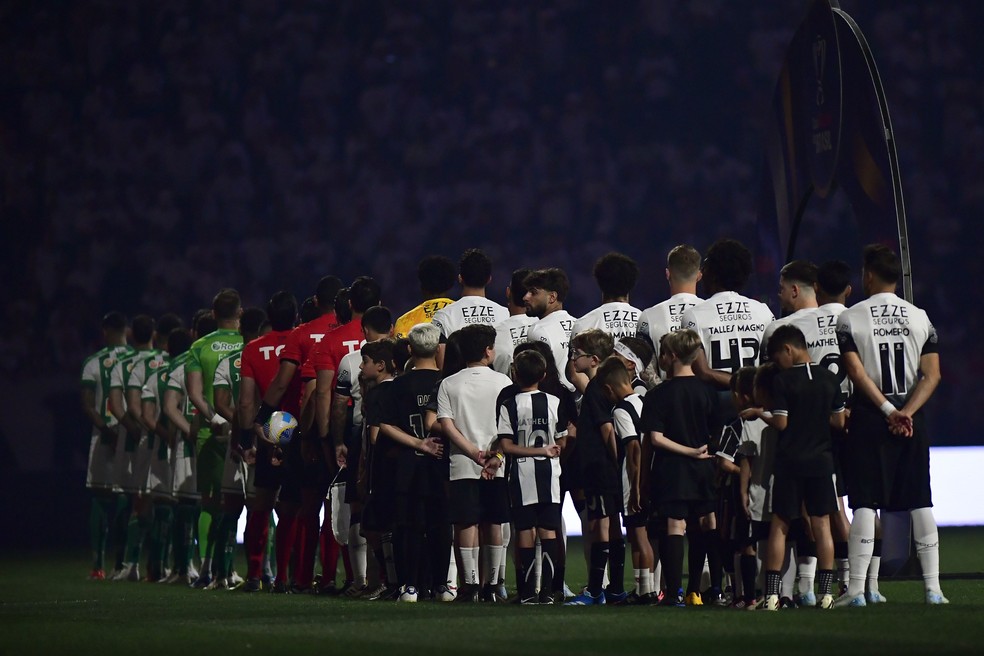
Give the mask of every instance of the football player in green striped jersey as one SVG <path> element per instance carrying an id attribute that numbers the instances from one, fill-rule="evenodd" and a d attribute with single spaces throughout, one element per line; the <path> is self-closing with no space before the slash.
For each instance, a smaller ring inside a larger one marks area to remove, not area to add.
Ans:
<path id="1" fill-rule="evenodd" d="M 93 559 L 93 566 L 89 579 L 100 580 L 105 578 L 104 562 L 107 539 L 114 524 L 117 502 L 116 495 L 113 489 L 113 469 L 118 432 L 116 419 L 109 410 L 108 403 L 110 375 L 118 357 L 125 354 L 130 350 L 126 343 L 126 319 L 124 315 L 116 311 L 108 313 L 103 317 L 101 327 L 104 347 L 87 358 L 83 365 L 81 377 L 81 403 L 83 411 L 92 426 L 87 472 L 86 487 L 92 491 L 92 500 L 90 512 L 90 535 Z"/>

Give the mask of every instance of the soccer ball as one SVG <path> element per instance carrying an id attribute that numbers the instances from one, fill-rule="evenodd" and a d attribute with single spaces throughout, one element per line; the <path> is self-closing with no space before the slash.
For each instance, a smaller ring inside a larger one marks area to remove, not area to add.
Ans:
<path id="1" fill-rule="evenodd" d="M 297 419 L 290 413 L 283 411 L 276 411 L 271 416 L 269 420 L 264 424 L 263 429 L 265 437 L 271 441 L 279 445 L 285 445 L 289 443 L 293 437 L 298 427 Z"/>

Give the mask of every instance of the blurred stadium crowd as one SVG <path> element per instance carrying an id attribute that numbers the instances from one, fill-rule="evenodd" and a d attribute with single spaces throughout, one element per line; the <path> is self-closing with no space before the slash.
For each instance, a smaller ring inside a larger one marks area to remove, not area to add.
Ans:
<path id="1" fill-rule="evenodd" d="M 639 260 L 644 276 L 632 300 L 644 308 L 666 297 L 662 262 L 669 247 L 685 241 L 702 250 L 720 235 L 751 240 L 757 209 L 764 123 L 784 51 L 808 3 L 644 0 L 606 4 L 589 0 L 489 1 L 342 0 L 324 3 L 281 0 L 136 2 L 39 0 L 0 8 L 0 188 L 6 292 L 0 334 L 0 375 L 11 381 L 41 371 L 76 373 L 84 356 L 96 347 L 99 317 L 108 309 L 156 314 L 172 309 L 187 317 L 224 285 L 238 288 L 247 304 L 261 304 L 280 287 L 305 297 L 320 276 L 372 274 L 382 283 L 385 303 L 400 313 L 418 300 L 412 273 L 420 256 L 480 246 L 497 262 L 493 290 L 503 288 L 513 267 L 563 266 L 573 281 L 568 306 L 576 316 L 598 301 L 590 267 L 597 256 L 614 248 Z M 926 308 L 941 332 L 944 386 L 930 409 L 939 443 L 973 443 L 982 410 L 969 383 L 982 368 L 981 311 L 965 302 L 964 284 L 980 278 L 982 263 L 966 233 L 984 205 L 983 45 L 974 32 L 984 20 L 984 5 L 975 2 L 843 1 L 871 42 L 891 102 L 909 215 L 916 303 Z M 816 210 L 819 221 L 851 213 L 842 197 Z M 773 286 L 758 291 L 774 302 Z M 856 257 L 854 244 L 841 257 Z"/>

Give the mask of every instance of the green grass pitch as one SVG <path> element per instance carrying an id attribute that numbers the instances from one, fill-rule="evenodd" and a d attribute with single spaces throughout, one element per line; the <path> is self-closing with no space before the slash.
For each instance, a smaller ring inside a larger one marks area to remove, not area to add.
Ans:
<path id="1" fill-rule="evenodd" d="M 87 555 L 81 551 L 69 553 L 2 554 L 0 562 L 4 585 L 0 589 L 0 624 L 4 629 L 2 654 L 169 654 L 359 654 L 641 654 L 672 653 L 908 654 L 981 653 L 984 642 L 984 581 L 979 578 L 947 579 L 942 584 L 951 604 L 945 607 L 926 607 L 920 581 L 882 581 L 881 590 L 891 601 L 883 606 L 824 612 L 803 609 L 772 613 L 703 608 L 674 609 L 646 607 L 598 608 L 522 607 L 515 605 L 364 602 L 324 597 L 194 591 L 174 586 L 86 581 Z M 984 529 L 950 529 L 941 532 L 943 572 L 984 572 Z M 573 558 L 567 581 L 574 585 L 586 579 L 582 558 Z M 580 545 L 572 541 L 572 553 L 579 554 Z"/>

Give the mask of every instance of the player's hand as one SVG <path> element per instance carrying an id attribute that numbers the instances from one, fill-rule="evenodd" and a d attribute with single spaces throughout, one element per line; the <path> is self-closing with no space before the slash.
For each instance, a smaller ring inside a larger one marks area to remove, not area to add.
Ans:
<path id="1" fill-rule="evenodd" d="M 286 455 L 283 450 L 278 446 L 273 449 L 271 456 L 271 464 L 275 467 L 280 467 L 285 463 L 286 459 Z"/>
<path id="2" fill-rule="evenodd" d="M 251 447 L 253 448 L 248 449 L 243 452 L 243 458 L 244 462 L 248 465 L 255 465 L 256 459 L 256 447 Z"/>
<path id="3" fill-rule="evenodd" d="M 253 430 L 258 440 L 268 444 L 275 445 L 275 443 L 269 439 L 268 439 L 263 430 L 262 426 L 259 424 L 253 424 Z"/>
<path id="4" fill-rule="evenodd" d="M 912 417 L 902 411 L 896 410 L 890 414 L 887 418 L 888 425 L 890 430 L 894 435 L 907 438 L 911 438 L 913 433 Z"/>
<path id="5" fill-rule="evenodd" d="M 708 452 L 708 447 L 706 444 L 694 449 L 692 457 L 701 460 L 705 460 L 713 458 L 714 456 Z"/>
<path id="6" fill-rule="evenodd" d="M 430 436 L 420 441 L 420 450 L 421 452 L 432 456 L 436 458 L 441 458 L 443 455 L 443 442 L 438 438 Z"/>
<path id="7" fill-rule="evenodd" d="M 476 464 L 484 466 L 486 464 L 487 456 L 487 452 L 480 450 L 475 450 L 470 456 Z"/>
<path id="8" fill-rule="evenodd" d="M 739 413 L 740 418 L 748 420 L 753 420 L 762 417 L 762 408 L 756 407 L 750 407 L 743 410 Z"/>
<path id="9" fill-rule="evenodd" d="M 543 448 L 545 456 L 549 458 L 559 457 L 561 449 L 559 445 L 555 444 L 554 445 L 544 446 Z"/>
<path id="10" fill-rule="evenodd" d="M 229 450 L 230 455 L 235 462 L 242 462 L 244 459 L 244 452 L 237 442 L 231 442 Z"/>
<path id="11" fill-rule="evenodd" d="M 211 419 L 210 423 L 213 433 L 220 435 L 225 435 L 231 432 L 231 424 L 220 414 L 216 412 Z"/>
<path id="12" fill-rule="evenodd" d="M 347 456 L 348 450 L 345 444 L 335 446 L 335 460 L 337 465 L 340 469 L 347 467 Z"/>
<path id="13" fill-rule="evenodd" d="M 633 514 L 639 513 L 643 510 L 640 502 L 640 494 L 638 490 L 634 488 L 632 488 L 629 495 L 628 508 Z"/>
<path id="14" fill-rule="evenodd" d="M 751 519 L 750 504 L 750 500 L 749 496 L 746 492 L 742 492 L 741 497 L 742 508 L 745 514 L 746 518 Z"/>

